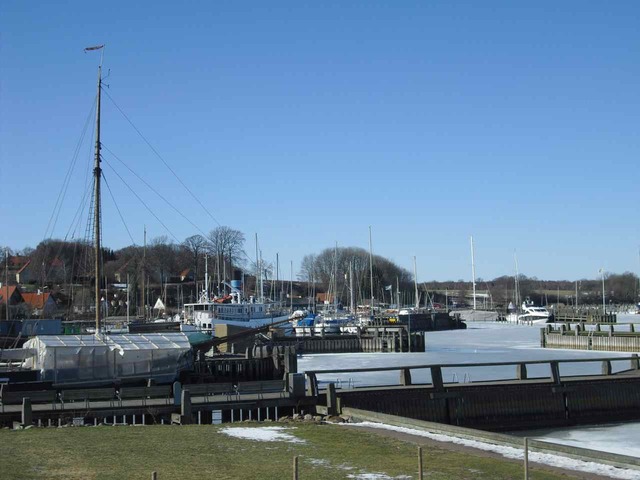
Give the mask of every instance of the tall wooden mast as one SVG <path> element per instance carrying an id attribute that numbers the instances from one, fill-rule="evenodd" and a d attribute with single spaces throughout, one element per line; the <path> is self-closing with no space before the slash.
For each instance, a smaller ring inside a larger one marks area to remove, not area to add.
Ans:
<path id="1" fill-rule="evenodd" d="M 101 143 L 100 138 L 100 118 L 101 96 L 101 64 L 98 68 L 96 118 L 96 133 L 94 175 L 94 242 L 95 282 L 95 303 L 96 307 L 95 314 L 95 320 L 96 336 L 100 333 L 101 303 L 100 298 L 101 264 L 101 210 L 100 181 L 101 177 L 100 156 Z"/>

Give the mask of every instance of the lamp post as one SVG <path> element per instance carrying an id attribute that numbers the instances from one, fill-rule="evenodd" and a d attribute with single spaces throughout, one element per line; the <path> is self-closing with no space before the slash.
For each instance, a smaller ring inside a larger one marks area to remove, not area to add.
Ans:
<path id="1" fill-rule="evenodd" d="M 602 268 L 598 271 L 601 275 L 602 283 L 602 300 L 603 310 L 603 314 L 606 314 L 605 292 L 605 282 L 604 271 Z"/>

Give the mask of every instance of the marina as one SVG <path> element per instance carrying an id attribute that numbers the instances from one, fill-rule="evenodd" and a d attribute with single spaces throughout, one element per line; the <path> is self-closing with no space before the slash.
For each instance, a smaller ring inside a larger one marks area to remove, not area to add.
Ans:
<path id="1" fill-rule="evenodd" d="M 178 4 L 160 1 L 149 7 L 116 2 L 108 5 L 27 5 L 13 1 L 3 9 L 1 160 L 0 279 L 0 437 L 6 452 L 0 465 L 0 479 L 170 478 L 315 479 L 465 479 L 640 479 L 640 231 L 637 225 L 637 65 L 629 47 L 638 44 L 640 7 L 629 4 L 575 6 L 408 4 Z"/>

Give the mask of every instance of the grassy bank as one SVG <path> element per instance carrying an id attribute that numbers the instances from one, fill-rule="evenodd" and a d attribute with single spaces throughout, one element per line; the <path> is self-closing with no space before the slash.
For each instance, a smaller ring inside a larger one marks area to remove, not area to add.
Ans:
<path id="1" fill-rule="evenodd" d="M 304 443 L 266 442 L 231 437 L 221 433 L 221 426 L 179 426 L 47 428 L 18 431 L 1 430 L 2 460 L 0 464 L 0 479 L 52 478 L 57 479 L 150 479 L 152 471 L 158 471 L 158 479 L 270 479 L 291 478 L 293 455 L 299 455 L 300 479 L 315 479 L 364 478 L 357 475 L 376 473 L 388 475 L 376 478 L 417 478 L 417 450 L 415 445 L 391 438 L 387 438 L 354 428 L 331 425 L 242 423 L 228 427 L 250 427 L 281 426 Z M 523 477 L 521 463 L 479 455 L 455 452 L 435 447 L 424 450 L 426 479 L 475 479 L 479 478 L 508 479 Z M 551 479 L 568 477 L 544 471 L 534 471 L 531 479 Z"/>

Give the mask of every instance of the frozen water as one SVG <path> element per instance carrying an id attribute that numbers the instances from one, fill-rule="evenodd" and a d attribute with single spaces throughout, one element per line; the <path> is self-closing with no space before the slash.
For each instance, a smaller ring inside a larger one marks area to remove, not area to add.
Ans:
<path id="1" fill-rule="evenodd" d="M 468 329 L 426 333 L 426 352 L 417 353 L 365 353 L 306 355 L 299 359 L 298 365 L 301 370 L 316 370 L 442 364 L 465 364 L 562 359 L 602 358 L 607 357 L 629 357 L 626 353 L 595 352 L 572 350 L 546 349 L 540 347 L 540 327 L 492 322 L 488 323 L 470 323 Z M 515 366 L 497 367 L 460 367 L 443 368 L 444 381 L 486 380 L 515 378 Z M 332 374 L 318 376 L 321 382 L 338 381 L 344 384 L 350 381 L 357 386 L 394 384 L 398 383 L 398 371 L 389 372 Z M 593 363 L 582 363 L 571 365 L 561 365 L 561 375 L 573 375 L 585 373 L 600 373 L 601 363 L 595 360 Z M 528 377 L 548 377 L 550 373 L 548 365 L 528 365 Z M 414 382 L 430 382 L 429 370 L 416 370 L 411 372 Z M 613 362 L 614 371 L 628 368 L 629 362 Z"/>
<path id="2" fill-rule="evenodd" d="M 630 353 L 581 351 L 577 350 L 545 349 L 540 347 L 540 327 L 491 322 L 485 323 L 470 323 L 467 330 L 432 332 L 426 334 L 427 351 L 419 353 L 373 353 L 306 355 L 299 359 L 298 366 L 300 371 L 440 364 L 465 364 L 495 362 L 508 362 L 559 359 L 575 359 L 613 357 L 629 357 Z M 621 425 L 561 429 L 529 435 L 534 438 L 586 448 L 640 457 L 640 422 Z M 515 367 L 462 367 L 443 368 L 444 382 L 456 381 L 460 382 L 506 378 L 515 378 Z M 394 384 L 399 384 L 399 371 L 388 372 L 328 374 L 317 377 L 321 383 L 332 381 L 344 386 L 351 384 L 356 386 Z M 561 374 L 568 375 L 600 372 L 601 362 L 597 361 L 561 366 Z M 528 377 L 549 376 L 549 366 L 544 364 L 539 366 L 528 366 Z M 429 370 L 412 370 L 412 380 L 417 383 L 430 381 Z M 612 363 L 613 372 L 629 368 L 628 360 Z M 640 318 L 636 315 L 618 315 L 618 322 L 631 322 Z"/>

